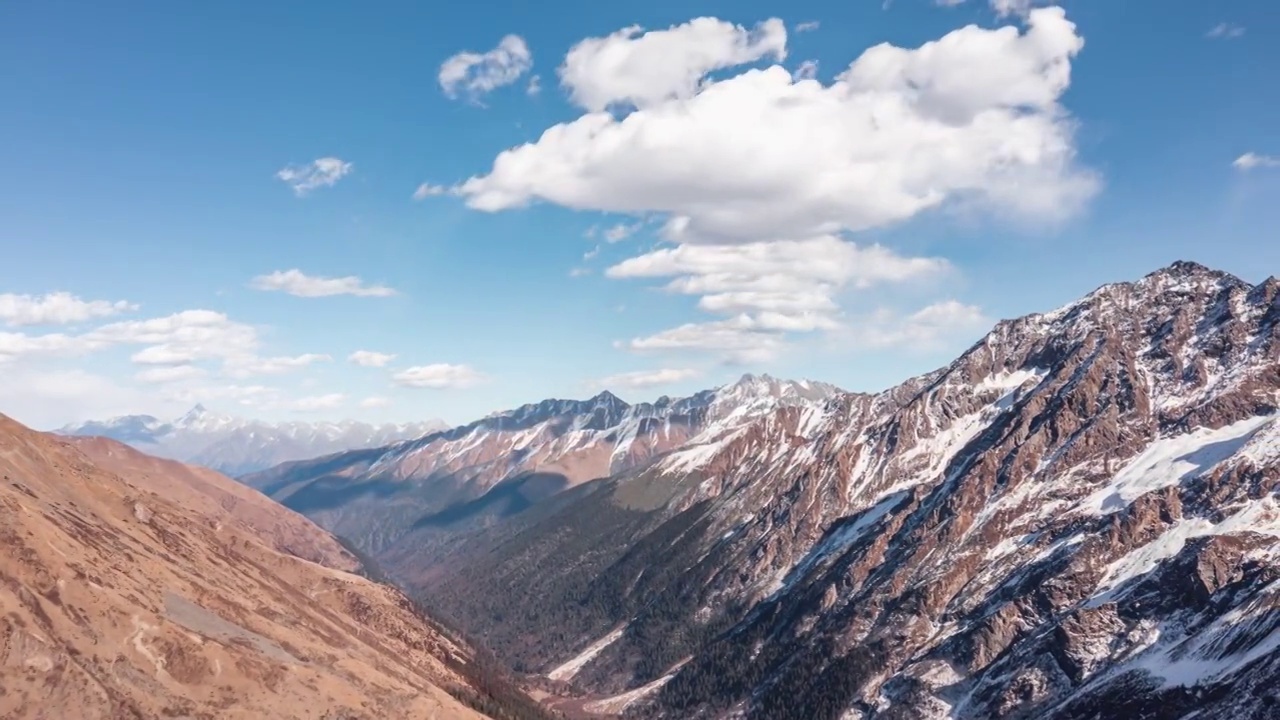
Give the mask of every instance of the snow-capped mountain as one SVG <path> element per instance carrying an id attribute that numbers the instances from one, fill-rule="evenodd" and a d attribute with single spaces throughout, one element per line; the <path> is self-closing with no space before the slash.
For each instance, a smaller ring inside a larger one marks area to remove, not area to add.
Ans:
<path id="1" fill-rule="evenodd" d="M 607 390 L 588 400 L 551 399 L 495 414 L 469 424 L 386 447 L 289 464 L 244 478 L 249 483 L 372 551 L 383 546 L 417 524 L 446 523 L 480 514 L 510 514 L 540 499 L 581 483 L 639 467 L 659 456 L 691 442 L 710 442 L 778 409 L 817 407 L 841 390 L 825 383 L 780 380 L 766 375 L 744 375 L 738 382 L 677 400 L 664 396 L 651 403 L 629 404 Z"/>
<path id="2" fill-rule="evenodd" d="M 355 421 L 309 423 L 305 422 L 271 423 L 219 414 L 198 405 L 181 417 L 167 422 L 147 415 L 126 416 L 64 427 L 57 433 L 74 436 L 102 436 L 126 443 L 146 453 L 211 468 L 228 475 L 237 476 L 261 470 L 285 462 L 312 458 L 348 450 L 371 447 L 419 437 L 446 427 L 440 420 L 417 423 L 373 425 Z"/>
<path id="3" fill-rule="evenodd" d="M 879 394 L 841 394 L 821 404 L 781 407 L 714 437 L 702 436 L 642 469 L 603 480 L 471 537 L 444 557 L 419 554 L 420 533 L 411 533 L 380 554 L 394 576 L 428 597 L 520 670 L 539 673 L 600 698 L 586 709 L 672 718 L 1048 718 L 1195 717 L 1201 720 L 1277 717 L 1280 633 L 1280 280 L 1254 284 L 1183 261 L 1134 282 L 1105 286 L 1063 309 L 1004 322 L 950 365 Z"/>

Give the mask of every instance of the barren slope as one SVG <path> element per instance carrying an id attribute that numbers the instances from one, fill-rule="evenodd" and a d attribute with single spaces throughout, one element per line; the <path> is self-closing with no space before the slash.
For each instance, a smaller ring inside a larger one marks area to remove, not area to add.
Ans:
<path id="1" fill-rule="evenodd" d="M 265 499 L 222 476 L 151 459 L 107 441 L 78 441 L 85 453 L 63 439 L 31 431 L 0 415 L 0 718 L 385 718 L 481 718 L 444 691 L 466 685 L 457 668 L 470 661 L 468 652 L 419 619 L 401 593 L 333 567 L 355 567 L 352 556 L 290 512 L 275 513 Z M 324 561 L 329 568 L 294 556 L 294 552 Z"/>

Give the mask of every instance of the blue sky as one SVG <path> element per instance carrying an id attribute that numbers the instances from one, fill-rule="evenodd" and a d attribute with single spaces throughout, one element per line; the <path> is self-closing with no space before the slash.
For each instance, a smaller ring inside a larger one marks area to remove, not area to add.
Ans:
<path id="1" fill-rule="evenodd" d="M 1185 257 L 1259 281 L 1280 271 L 1280 97 L 1270 90 L 1280 55 L 1271 3 L 1065 0 L 1057 11 L 1008 0 L 787 2 L 310 3 L 165 3 L 11 2 L 0 8 L 0 355 L 0 411 L 39 427 L 127 412 L 177 413 L 197 401 L 228 412 L 274 418 L 401 420 L 441 417 L 454 422 L 543 397 L 588 396 L 606 385 L 628 400 L 683 394 L 752 372 L 821 379 L 855 390 L 876 390 L 948 362 L 998 319 L 1054 308 L 1106 282 L 1133 278 Z"/>

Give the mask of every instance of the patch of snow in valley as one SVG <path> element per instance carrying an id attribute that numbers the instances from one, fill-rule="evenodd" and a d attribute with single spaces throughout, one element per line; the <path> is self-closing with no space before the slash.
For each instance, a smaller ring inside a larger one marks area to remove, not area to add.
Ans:
<path id="1" fill-rule="evenodd" d="M 597 657 L 607 648 L 622 637 L 627 626 L 623 625 L 598 640 L 590 645 L 578 655 L 548 673 L 546 677 L 558 681 L 569 681 L 589 663 Z"/>

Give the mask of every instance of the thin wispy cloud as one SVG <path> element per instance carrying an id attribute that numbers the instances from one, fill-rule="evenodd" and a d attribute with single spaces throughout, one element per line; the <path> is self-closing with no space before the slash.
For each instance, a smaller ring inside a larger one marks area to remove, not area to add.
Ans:
<path id="1" fill-rule="evenodd" d="M 802 33 L 815 31 L 820 28 L 820 22 L 815 20 L 813 21 L 807 21 L 798 23 L 794 27 L 794 31 L 797 33 Z"/>
<path id="2" fill-rule="evenodd" d="M 336 157 L 321 157 L 307 164 L 287 166 L 276 173 L 276 177 L 291 187 L 297 196 L 302 197 L 319 188 L 331 187 L 354 170 L 353 164 Z"/>
<path id="3" fill-rule="evenodd" d="M 1212 28 L 1207 32 L 1206 36 L 1211 39 L 1236 39 L 1242 37 L 1247 30 L 1242 26 L 1226 22 L 1222 22 Z"/>
<path id="4" fill-rule="evenodd" d="M 1247 152 L 1237 158 L 1232 162 L 1232 166 L 1238 170 L 1243 171 L 1248 171 L 1259 168 L 1273 168 L 1280 167 L 1280 156 L 1273 156 L 1260 154 L 1252 152 Z"/>
<path id="5" fill-rule="evenodd" d="M 484 375 L 468 365 L 441 363 L 412 367 L 394 374 L 392 378 L 393 382 L 403 387 L 429 389 L 459 389 L 471 387 L 481 383 L 486 379 Z"/>
<path id="6" fill-rule="evenodd" d="M 367 285 L 358 276 L 333 277 L 309 276 L 297 268 L 284 271 L 276 271 L 266 275 L 257 276 L 250 281 L 250 287 L 257 290 L 283 292 L 296 297 L 311 298 L 347 295 L 362 297 L 389 297 L 398 294 L 394 289 L 381 285 Z"/>
<path id="7" fill-rule="evenodd" d="M 396 358 L 396 354 L 391 354 L 362 350 L 354 352 L 348 356 L 348 361 L 356 365 L 364 367 L 385 367 Z"/>

